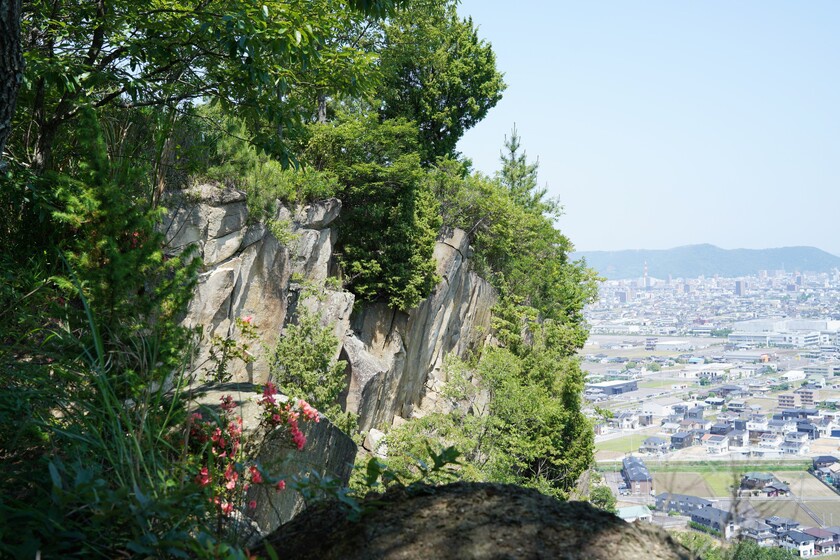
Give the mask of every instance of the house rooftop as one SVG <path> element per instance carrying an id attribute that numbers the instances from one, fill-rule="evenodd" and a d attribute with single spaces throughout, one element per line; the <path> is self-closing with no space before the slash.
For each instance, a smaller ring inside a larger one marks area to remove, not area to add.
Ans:
<path id="1" fill-rule="evenodd" d="M 766 518 L 765 521 L 768 525 L 775 526 L 783 526 L 796 527 L 800 525 L 800 523 L 792 519 L 778 516 L 771 516 L 773 517 Z"/>
<path id="2" fill-rule="evenodd" d="M 651 511 L 647 506 L 641 505 L 637 505 L 620 508 L 617 508 L 617 516 L 625 520 L 651 516 Z"/>
<path id="3" fill-rule="evenodd" d="M 815 541 L 817 538 L 809 534 L 804 533 L 799 531 L 790 531 L 785 534 L 786 538 L 797 544 L 806 544 Z"/>
<path id="4" fill-rule="evenodd" d="M 744 478 L 753 480 L 764 481 L 771 481 L 775 478 L 772 474 L 764 472 L 748 472 L 744 474 Z"/>
<path id="5" fill-rule="evenodd" d="M 826 539 L 833 538 L 835 533 L 829 530 L 818 528 L 809 528 L 801 531 L 818 539 Z"/>
<path id="6" fill-rule="evenodd" d="M 729 511 L 727 511 L 712 507 L 706 507 L 691 513 L 692 519 L 696 518 L 703 522 L 707 522 L 708 525 L 715 524 L 724 525 L 730 522 L 732 515 Z"/>

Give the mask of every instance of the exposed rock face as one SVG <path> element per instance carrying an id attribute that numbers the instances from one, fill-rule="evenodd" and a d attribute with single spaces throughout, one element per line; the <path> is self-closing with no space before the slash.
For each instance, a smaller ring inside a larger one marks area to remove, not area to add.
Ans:
<path id="1" fill-rule="evenodd" d="M 361 430 L 390 425 L 395 420 L 448 410 L 449 404 L 438 394 L 444 381 L 443 360 L 450 352 L 462 357 L 481 346 L 489 334 L 491 309 L 497 298 L 491 286 L 469 269 L 467 235 L 459 230 L 450 231 L 436 244 L 435 253 L 441 282 L 430 296 L 409 313 L 395 311 L 382 304 L 355 305 L 352 293 L 326 289 L 336 232 L 332 225 L 340 213 L 340 201 L 332 199 L 291 210 L 279 206 L 274 220 L 289 224 L 291 242 L 282 245 L 263 223 L 249 223 L 244 193 L 205 184 L 188 191 L 164 225 L 170 252 L 177 252 L 194 245 L 205 262 L 197 290 L 183 324 L 202 327 L 205 335 L 194 364 L 200 369 L 209 355 L 209 342 L 214 335 L 239 340 L 235 319 L 252 316 L 260 334 L 259 342 L 250 345 L 256 360 L 233 368 L 234 381 L 266 382 L 269 356 L 284 326 L 293 319 L 300 304 L 319 315 L 323 324 L 330 326 L 339 341 L 335 354 L 348 362 L 348 390 L 342 400 L 347 410 L 358 414 Z"/>
<path id="2" fill-rule="evenodd" d="M 205 365 L 213 335 L 241 340 L 234 319 L 252 316 L 260 334 L 259 342 L 250 346 L 256 360 L 244 367 L 241 362 L 233 367 L 234 380 L 262 383 L 267 380 L 269 354 L 288 319 L 290 303 L 296 304 L 303 286 L 312 286 L 323 294 L 320 298 L 307 298 L 303 305 L 321 313 L 324 323 L 332 325 L 340 341 L 348 328 L 354 297 L 347 292 L 326 290 L 325 283 L 328 273 L 335 233 L 329 226 L 339 214 L 341 204 L 336 198 L 301 207 L 292 212 L 282 206 L 278 208 L 274 219 L 289 224 L 291 242 L 284 246 L 262 223 L 249 223 L 244 193 L 211 185 L 202 185 L 187 192 L 172 211 L 164 225 L 168 249 L 177 253 L 192 245 L 203 258 L 204 268 L 199 277 L 197 290 L 184 321 L 185 326 L 202 326 L 204 338 L 194 363 L 199 370 Z"/>
<path id="3" fill-rule="evenodd" d="M 382 425 L 390 425 L 396 416 L 403 417 L 421 416 L 432 411 L 448 411 L 448 403 L 439 397 L 439 390 L 446 380 L 442 365 L 449 352 L 463 357 L 483 344 L 490 331 L 491 310 L 496 301 L 496 293 L 487 282 L 470 270 L 467 254 L 469 249 L 466 234 L 460 230 L 454 230 L 435 246 L 435 256 L 441 281 L 430 296 L 408 314 L 393 310 L 382 304 L 366 305 L 353 316 L 353 332 L 349 333 L 344 343 L 344 357 L 349 361 L 350 381 L 346 409 L 360 414 L 360 426 L 363 430 Z"/>
<path id="4" fill-rule="evenodd" d="M 422 487 L 415 491 L 395 490 L 362 503 L 366 511 L 359 522 L 349 521 L 345 513 L 334 503 L 308 510 L 269 536 L 267 540 L 281 558 L 336 560 L 474 559 L 657 560 L 689 560 L 693 556 L 663 530 L 648 524 L 629 524 L 584 502 L 561 502 L 533 490 L 510 485 L 470 483 L 457 483 L 440 487 Z"/>
<path id="5" fill-rule="evenodd" d="M 258 394 L 254 385 L 229 383 L 212 389 L 197 399 L 197 408 L 210 408 L 218 413 L 221 397 L 231 394 L 238 406 L 233 413 L 243 418 L 243 432 L 245 441 L 251 438 L 251 445 L 258 444 L 259 453 L 253 457 L 265 470 L 273 475 L 287 477 L 302 477 L 314 472 L 322 477 L 328 476 L 346 483 L 349 479 L 357 448 L 351 438 L 322 417 L 318 423 L 308 422 L 300 425 L 308 441 L 303 450 L 299 451 L 292 445 L 286 430 L 275 430 L 259 442 L 254 442 L 252 437 L 256 432 L 261 420 L 262 409 L 257 403 Z M 254 486 L 248 491 L 245 501 L 256 500 L 257 508 L 245 512 L 254 523 L 260 536 L 270 533 L 302 511 L 306 505 L 301 494 L 290 489 L 280 491 L 264 486 Z"/>

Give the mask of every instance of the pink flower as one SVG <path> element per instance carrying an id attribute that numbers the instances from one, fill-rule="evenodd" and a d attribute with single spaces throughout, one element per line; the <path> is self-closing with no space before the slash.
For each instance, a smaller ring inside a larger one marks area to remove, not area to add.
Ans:
<path id="1" fill-rule="evenodd" d="M 226 395 L 221 398 L 221 408 L 225 411 L 230 411 L 236 408 L 236 404 L 233 399 L 231 395 Z"/>
<path id="2" fill-rule="evenodd" d="M 228 490 L 232 490 L 235 488 L 239 475 L 239 473 L 235 471 L 232 464 L 228 464 L 228 465 L 224 474 L 224 477 L 227 482 L 225 486 Z"/>
<path id="3" fill-rule="evenodd" d="M 298 405 L 305 417 L 310 420 L 314 420 L 316 423 L 319 422 L 320 418 L 319 412 L 307 402 L 302 399 L 298 401 Z"/>
<path id="4" fill-rule="evenodd" d="M 249 469 L 251 475 L 251 479 L 255 484 L 259 484 L 263 482 L 262 476 L 259 470 L 255 466 L 251 466 Z"/>
<path id="5" fill-rule="evenodd" d="M 255 510 L 257 505 L 256 501 L 257 500 L 251 500 L 248 505 L 249 508 L 253 510 L 254 508 Z"/>
<path id="6" fill-rule="evenodd" d="M 242 435 L 242 428 L 241 424 L 234 422 L 230 422 L 228 426 L 228 432 L 231 437 L 236 437 Z"/>
<path id="7" fill-rule="evenodd" d="M 286 484 L 284 480 L 281 480 L 276 483 L 276 487 L 275 485 L 277 491 L 281 491 L 285 490 L 286 486 Z"/>
<path id="8" fill-rule="evenodd" d="M 221 503 L 221 510 L 224 515 L 230 515 L 232 512 L 233 508 L 233 504 L 230 502 L 225 501 Z"/>
<path id="9" fill-rule="evenodd" d="M 277 387 L 272 383 L 268 381 L 264 387 L 263 396 L 261 400 L 261 404 L 275 404 L 276 402 L 274 395 L 278 394 Z"/>
<path id="10" fill-rule="evenodd" d="M 201 486 L 207 486 L 211 481 L 210 475 L 207 467 L 203 467 L 200 471 L 198 476 L 196 478 L 196 482 Z"/>
<path id="11" fill-rule="evenodd" d="M 293 441 L 299 450 L 302 450 L 306 443 L 306 439 L 304 435 L 300 430 L 297 423 L 296 419 L 290 417 L 288 420 L 289 426 L 289 431 L 292 437 Z"/>
<path id="12" fill-rule="evenodd" d="M 252 322 L 253 318 L 254 317 L 249 315 L 241 319 L 243 323 L 245 323 L 249 324 Z"/>

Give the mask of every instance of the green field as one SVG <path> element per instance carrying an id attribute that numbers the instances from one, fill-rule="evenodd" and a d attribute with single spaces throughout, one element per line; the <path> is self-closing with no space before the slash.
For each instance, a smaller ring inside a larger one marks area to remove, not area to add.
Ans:
<path id="1" fill-rule="evenodd" d="M 732 497 L 731 485 L 737 480 L 732 472 L 721 471 L 719 472 L 657 472 L 653 473 L 655 490 L 657 493 L 664 492 L 693 495 L 701 497 Z"/>
<path id="2" fill-rule="evenodd" d="M 692 386 L 694 384 L 690 381 L 671 379 L 650 379 L 638 383 L 638 388 L 655 389 L 670 389 L 675 384 Z"/>
<path id="3" fill-rule="evenodd" d="M 738 471 L 739 474 L 750 471 L 773 472 L 785 473 L 785 477 L 790 480 L 792 475 L 786 473 L 797 472 L 806 475 L 806 471 L 812 460 L 779 461 L 732 463 L 724 461 L 672 461 L 661 462 L 657 459 L 644 461 L 651 472 L 696 472 L 709 473 Z"/>
<path id="4" fill-rule="evenodd" d="M 650 437 L 646 435 L 634 434 L 629 436 L 625 436 L 601 442 L 596 442 L 595 447 L 596 451 L 609 451 L 626 453 L 633 452 L 638 452 L 639 447 L 646 437 Z"/>

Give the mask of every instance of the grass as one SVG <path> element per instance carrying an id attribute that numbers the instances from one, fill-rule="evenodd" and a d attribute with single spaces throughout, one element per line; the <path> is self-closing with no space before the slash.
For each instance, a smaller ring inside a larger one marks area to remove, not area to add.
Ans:
<path id="1" fill-rule="evenodd" d="M 632 452 L 637 452 L 642 442 L 649 436 L 640 434 L 633 434 L 631 435 L 595 443 L 595 447 L 596 451 Z"/>
<path id="2" fill-rule="evenodd" d="M 668 492 L 676 494 L 685 494 L 703 497 L 728 497 L 732 496 L 731 486 L 735 479 L 730 471 L 700 473 L 696 472 L 657 472 L 653 474 L 656 492 Z"/>
<path id="3" fill-rule="evenodd" d="M 803 472 L 812 464 L 811 460 L 800 460 L 785 462 L 774 461 L 750 463 L 732 463 L 725 461 L 700 461 L 668 462 L 660 463 L 655 459 L 646 461 L 647 466 L 651 472 L 673 472 L 730 473 L 734 470 L 740 473 L 752 471 L 769 472 Z"/>
<path id="4" fill-rule="evenodd" d="M 652 389 L 670 389 L 673 385 L 678 384 L 680 385 L 685 384 L 692 385 L 692 383 L 686 383 L 686 380 L 666 379 L 658 379 L 654 380 L 647 380 L 639 382 L 638 385 L 639 388 Z"/>

